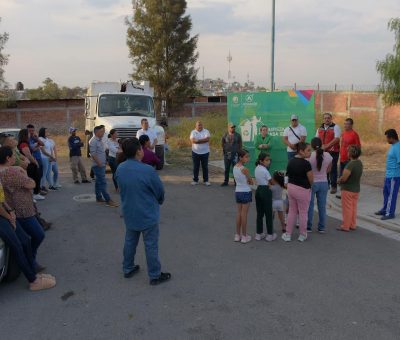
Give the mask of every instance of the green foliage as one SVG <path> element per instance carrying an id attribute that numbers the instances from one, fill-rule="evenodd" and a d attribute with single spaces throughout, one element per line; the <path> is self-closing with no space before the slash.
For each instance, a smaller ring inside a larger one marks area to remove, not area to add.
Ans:
<path id="1" fill-rule="evenodd" d="M 5 45 L 9 38 L 9 34 L 5 32 L 6 33 L 0 34 L 0 86 L 1 86 L 5 84 L 4 75 L 4 66 L 6 66 L 8 62 L 9 58 L 9 56 L 5 54 L 3 54 L 3 50 Z M 1 19 L 0 17 L 0 21 L 1 23 Z"/>
<path id="2" fill-rule="evenodd" d="M 388 29 L 395 33 L 395 42 L 393 50 L 394 54 L 387 54 L 385 60 L 379 61 L 377 62 L 376 67 L 381 76 L 380 92 L 385 96 L 383 96 L 385 103 L 389 105 L 400 104 L 400 18 L 392 18 L 388 24 Z"/>
<path id="3" fill-rule="evenodd" d="M 35 89 L 31 89 L 27 90 L 27 97 L 32 100 L 55 99 L 67 99 L 82 98 L 85 94 L 86 90 L 82 88 L 78 87 L 70 88 L 64 86 L 60 88 L 59 85 L 49 78 L 47 78 L 43 81 L 43 85 Z"/>
<path id="4" fill-rule="evenodd" d="M 196 78 L 197 70 L 195 66 L 198 56 L 196 49 L 198 36 L 189 36 L 192 25 L 190 15 L 185 15 L 187 4 L 185 0 L 133 0 L 133 18 L 126 18 L 127 30 L 127 43 L 134 68 L 132 76 L 135 80 L 149 80 L 155 91 L 155 98 L 165 99 L 167 103 L 167 109 L 171 107 L 173 97 L 186 97 L 192 95 L 196 88 Z"/>

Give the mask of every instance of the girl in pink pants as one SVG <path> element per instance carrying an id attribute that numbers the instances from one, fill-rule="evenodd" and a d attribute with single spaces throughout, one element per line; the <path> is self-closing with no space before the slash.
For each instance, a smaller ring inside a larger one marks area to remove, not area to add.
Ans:
<path id="1" fill-rule="evenodd" d="M 282 239 L 287 242 L 291 241 L 293 229 L 296 223 L 297 215 L 299 215 L 299 225 L 300 234 L 297 241 L 304 242 L 307 238 L 307 228 L 308 212 L 311 194 L 311 187 L 313 183 L 313 176 L 311 164 L 305 159 L 310 157 L 311 153 L 311 148 L 308 143 L 300 142 L 297 145 L 297 153 L 295 157 L 288 162 L 287 169 L 288 185 L 289 211 L 287 219 L 287 224 L 286 233 L 282 234 Z"/>

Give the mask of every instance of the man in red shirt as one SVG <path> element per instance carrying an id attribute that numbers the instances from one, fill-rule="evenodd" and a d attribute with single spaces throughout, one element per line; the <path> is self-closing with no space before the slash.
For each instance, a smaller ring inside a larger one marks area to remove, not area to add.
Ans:
<path id="1" fill-rule="evenodd" d="M 344 123 L 344 130 L 341 136 L 340 151 L 340 176 L 342 176 L 345 167 L 349 161 L 348 153 L 348 149 L 350 145 L 356 145 L 361 147 L 360 139 L 359 136 L 356 131 L 353 130 L 353 126 L 354 122 L 352 118 L 347 118 Z"/>

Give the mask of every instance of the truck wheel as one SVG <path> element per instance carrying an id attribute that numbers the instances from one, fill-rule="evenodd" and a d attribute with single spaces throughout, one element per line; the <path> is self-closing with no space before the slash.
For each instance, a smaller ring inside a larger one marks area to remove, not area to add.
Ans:
<path id="1" fill-rule="evenodd" d="M 158 170 L 162 170 L 164 165 L 164 145 L 156 145 L 155 152 L 155 153 L 160 160 L 160 164 L 155 168 Z"/>
<path id="2" fill-rule="evenodd" d="M 16 260 L 15 256 L 9 251 L 8 261 L 7 272 L 4 278 L 4 281 L 7 282 L 12 282 L 16 280 L 19 276 L 21 272 L 21 271 Z"/>
<path id="3" fill-rule="evenodd" d="M 92 137 L 93 137 L 93 133 L 89 133 L 91 134 L 86 135 L 86 154 L 87 158 L 91 158 L 90 157 L 89 142 Z"/>

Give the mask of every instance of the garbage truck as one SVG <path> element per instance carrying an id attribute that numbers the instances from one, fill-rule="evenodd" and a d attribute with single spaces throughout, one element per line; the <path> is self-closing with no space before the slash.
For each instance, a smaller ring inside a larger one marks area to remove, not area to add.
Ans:
<path id="1" fill-rule="evenodd" d="M 116 129 L 120 138 L 136 137 L 136 133 L 141 127 L 141 121 L 144 117 L 148 120 L 150 128 L 156 132 L 158 142 L 155 148 L 155 152 L 161 161 L 158 170 L 162 169 L 164 162 L 164 155 L 165 133 L 163 128 L 157 124 L 154 106 L 154 90 L 148 81 L 137 83 L 129 81 L 123 83 L 115 82 L 93 82 L 89 85 L 85 99 L 85 128 L 87 155 L 89 157 L 89 150 L 88 143 L 93 135 L 94 126 L 104 125 L 106 133 L 103 139 L 106 139 L 111 129 Z"/>

